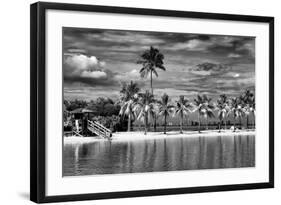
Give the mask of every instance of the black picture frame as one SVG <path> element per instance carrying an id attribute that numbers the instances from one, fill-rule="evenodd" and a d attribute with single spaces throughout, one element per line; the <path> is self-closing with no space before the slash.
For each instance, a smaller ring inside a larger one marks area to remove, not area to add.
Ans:
<path id="1" fill-rule="evenodd" d="M 253 189 L 270 188 L 274 188 L 274 17 L 223 14 L 181 11 L 163 10 L 136 8 L 116 7 L 75 4 L 55 3 L 39 2 L 31 5 L 30 10 L 30 199 L 35 202 L 39 203 L 84 200 L 90 200 L 118 198 L 177 194 L 182 194 L 204 192 L 208 192 Z M 46 154 L 46 134 L 45 121 L 46 111 L 46 98 L 45 94 L 46 85 L 45 76 L 46 70 L 45 65 L 45 61 L 46 15 L 48 9 L 56 10 L 94 12 L 107 13 L 118 13 L 122 14 L 171 17 L 223 20 L 243 21 L 252 22 L 260 22 L 269 24 L 269 74 L 269 132 L 269 181 L 261 183 L 237 184 L 239 185 L 230 184 L 228 185 L 164 189 L 115 192 L 82 194 L 51 196 L 46 196 L 46 160 L 45 162 Z"/>

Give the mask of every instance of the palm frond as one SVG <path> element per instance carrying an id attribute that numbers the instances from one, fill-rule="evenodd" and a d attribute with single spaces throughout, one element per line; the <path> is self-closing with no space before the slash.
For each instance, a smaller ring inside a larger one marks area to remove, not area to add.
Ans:
<path id="1" fill-rule="evenodd" d="M 156 75 L 154 76 L 158 77 L 158 74 L 156 70 L 154 69 L 151 71 Z"/>

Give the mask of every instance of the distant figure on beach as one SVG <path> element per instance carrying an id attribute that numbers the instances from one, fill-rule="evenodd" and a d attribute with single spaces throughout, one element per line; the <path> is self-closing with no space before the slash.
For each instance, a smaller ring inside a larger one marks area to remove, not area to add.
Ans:
<path id="1" fill-rule="evenodd" d="M 235 132 L 236 128 L 235 126 L 231 126 L 230 129 L 231 131 Z"/>

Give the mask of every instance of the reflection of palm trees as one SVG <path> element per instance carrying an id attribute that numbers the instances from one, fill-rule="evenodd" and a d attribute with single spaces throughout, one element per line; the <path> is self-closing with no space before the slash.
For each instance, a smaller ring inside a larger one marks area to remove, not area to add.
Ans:
<path id="1" fill-rule="evenodd" d="M 205 158 L 206 156 L 205 147 L 206 149 L 205 145 L 206 147 L 205 138 L 200 136 L 199 137 L 199 152 L 198 165 L 198 169 L 203 169 L 205 166 Z"/>
<path id="2" fill-rule="evenodd" d="M 172 114 L 174 107 L 174 106 L 169 103 L 170 100 L 168 95 L 166 93 L 161 97 L 161 101 L 159 101 L 159 115 L 163 116 L 164 118 L 164 134 L 166 134 L 166 130 L 167 118 L 170 114 Z"/>
<path id="3" fill-rule="evenodd" d="M 219 168 L 224 168 L 224 157 L 223 159 L 224 156 L 223 151 L 224 153 L 223 149 L 222 136 L 218 136 L 219 146 L 218 145 L 219 151 Z"/>
<path id="4" fill-rule="evenodd" d="M 187 116 L 189 112 L 191 112 L 192 105 L 191 104 L 188 100 L 183 97 L 185 96 L 180 96 L 178 101 L 176 101 L 176 107 L 175 114 L 177 114 L 179 116 L 180 120 L 180 132 L 182 135 L 183 131 L 183 120 L 184 116 Z"/>
<path id="5" fill-rule="evenodd" d="M 139 88 L 137 84 L 132 81 L 131 82 L 127 84 L 123 84 L 120 92 L 121 96 L 120 98 L 122 103 L 121 108 L 119 114 L 122 116 L 126 115 L 127 117 L 128 115 L 128 131 L 131 131 L 131 121 L 134 120 L 135 120 L 135 114 L 133 110 L 135 105 L 137 101 L 137 93 L 139 92 Z"/>
<path id="6" fill-rule="evenodd" d="M 167 147 L 167 143 L 166 140 L 164 137 L 164 140 L 163 144 L 164 142 L 163 153 L 163 163 L 165 166 L 164 167 L 166 172 L 169 168 L 169 165 L 168 167 L 169 164 L 168 165 L 169 162 L 168 145 Z"/>
<path id="7" fill-rule="evenodd" d="M 142 60 L 138 61 L 139 64 L 142 64 L 143 67 L 141 68 L 140 73 L 142 78 L 147 77 L 149 73 L 150 75 L 150 81 L 151 93 L 153 94 L 152 78 L 152 74 L 154 74 L 157 78 L 158 76 L 158 72 L 157 74 L 156 67 L 165 71 L 166 70 L 164 66 L 163 67 L 164 61 L 163 63 L 164 56 L 159 50 L 151 46 L 150 49 L 145 51 L 141 56 Z"/>

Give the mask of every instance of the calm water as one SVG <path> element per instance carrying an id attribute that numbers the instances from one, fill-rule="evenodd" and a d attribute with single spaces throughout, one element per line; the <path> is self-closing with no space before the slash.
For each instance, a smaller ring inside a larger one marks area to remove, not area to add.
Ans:
<path id="1" fill-rule="evenodd" d="M 187 170 L 225 168 L 252 167 L 255 166 L 255 136 L 218 136 L 216 137 L 206 137 L 178 138 L 145 140 L 116 142 L 118 141 L 100 141 L 91 143 L 79 144 L 66 144 L 64 147 L 64 176 L 102 174 L 125 173 L 164 171 Z"/>

